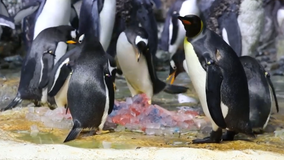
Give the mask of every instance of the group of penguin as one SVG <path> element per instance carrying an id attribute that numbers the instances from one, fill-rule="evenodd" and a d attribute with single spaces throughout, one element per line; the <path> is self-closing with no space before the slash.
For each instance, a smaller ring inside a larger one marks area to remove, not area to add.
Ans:
<path id="1" fill-rule="evenodd" d="M 250 53 L 258 38 L 240 31 L 240 26 L 244 25 L 238 18 L 242 6 L 253 13 L 254 9 L 261 7 L 262 1 L 252 2 L 256 4 L 248 4 L 249 2 L 238 0 L 228 2 L 223 0 L 215 0 L 208 6 L 201 7 L 197 0 L 176 0 L 168 12 L 166 21 L 163 30 L 160 43 L 160 48 L 170 53 L 170 73 L 168 79 L 171 79 L 171 85 L 180 72 L 186 72 L 189 76 L 200 101 L 203 110 L 206 116 L 211 120 L 212 130 L 210 136 L 203 139 L 195 139 L 192 143 L 217 143 L 221 141 L 232 140 L 237 133 L 243 133 L 253 137 L 255 133 L 259 133 L 263 132 L 267 125 L 271 115 L 272 108 L 275 104 L 278 113 L 279 109 L 276 94 L 268 72 L 266 72 L 264 68 L 253 56 L 245 56 L 249 51 Z M 249 18 L 258 14 L 248 15 L 242 21 L 249 21 L 251 26 L 247 31 L 260 30 L 260 24 L 255 24 Z M 254 40 L 246 43 L 246 36 Z M 226 133 L 222 136 L 222 129 L 226 129 Z M 252 44 L 244 47 L 243 43 Z M 256 17 L 255 20 L 259 21 L 260 17 Z M 248 7 L 252 7 L 251 11 Z"/>
<path id="2" fill-rule="evenodd" d="M 148 25 L 155 25 L 155 20 L 153 14 L 153 3 L 148 0 L 142 0 L 122 1 L 120 5 L 121 13 L 116 13 L 117 5 L 115 0 L 82 0 L 80 10 L 78 13 L 78 29 L 70 23 L 72 5 L 71 0 L 63 0 L 59 2 L 54 0 L 46 0 L 41 3 L 34 24 L 34 30 L 32 44 L 26 55 L 22 65 L 20 81 L 17 94 L 13 100 L 4 110 L 10 109 L 16 107 L 23 100 L 31 100 L 38 106 L 51 104 L 55 103 L 57 107 L 67 107 L 71 114 L 74 124 L 72 129 L 64 141 L 65 142 L 75 139 L 83 129 L 88 128 L 97 133 L 102 132 L 107 115 L 111 113 L 114 103 L 115 75 L 119 71 L 123 74 L 126 80 L 132 96 L 142 93 L 147 95 L 151 104 L 153 95 L 163 91 L 174 94 L 179 93 L 183 93 L 187 91 L 187 87 L 171 85 L 162 81 L 157 77 L 153 62 L 153 56 L 157 46 L 155 35 L 155 28 Z M 115 53 L 106 50 L 115 43 Z M 129 12 L 128 18 L 120 17 L 125 11 Z M 126 7 L 128 4 L 131 8 Z M 23 10 L 28 10 L 27 7 Z M 117 26 L 114 27 L 115 22 Z"/>
<path id="3" fill-rule="evenodd" d="M 115 85 L 115 74 L 123 73 L 132 96 L 142 93 L 147 95 L 151 104 L 153 95 L 163 91 L 173 94 L 187 92 L 187 87 L 177 86 L 163 82 L 157 77 L 154 65 L 155 54 L 158 44 L 156 23 L 153 12 L 153 2 L 149 0 L 84 0 L 73 2 L 66 0 L 57 1 L 53 0 L 42 0 L 36 10 L 32 42 L 23 62 L 17 95 L 13 100 L 4 110 L 10 109 L 17 106 L 23 100 L 33 100 L 37 106 L 55 102 L 56 106 L 68 108 L 72 116 L 73 127 L 64 142 L 74 140 L 85 127 L 91 129 L 91 133 L 101 133 L 108 114 L 112 112 L 114 103 Z M 179 7 L 170 9 L 165 24 L 164 32 L 168 33 L 169 37 L 164 39 L 168 46 L 164 45 L 167 50 L 171 50 L 171 74 L 174 79 L 182 70 L 187 72 L 197 93 L 205 115 L 212 121 L 212 131 L 209 137 L 193 140 L 193 143 L 217 143 L 223 140 L 233 140 L 236 133 L 244 133 L 250 136 L 254 136 L 253 129 L 265 129 L 270 117 L 272 102 L 275 101 L 278 112 L 278 106 L 274 88 L 270 80 L 269 75 L 255 59 L 247 56 L 239 58 L 235 51 L 221 36 L 206 28 L 206 22 L 200 14 L 196 0 L 177 0 L 174 5 L 179 2 Z M 176 54 L 181 42 L 184 46 L 184 52 Z M 31 9 L 24 8 L 26 14 L 31 13 Z M 222 135 L 222 129 L 227 129 L 226 135 Z M 75 9 L 74 4 L 81 6 Z M 75 11 L 76 16 L 72 16 Z"/>

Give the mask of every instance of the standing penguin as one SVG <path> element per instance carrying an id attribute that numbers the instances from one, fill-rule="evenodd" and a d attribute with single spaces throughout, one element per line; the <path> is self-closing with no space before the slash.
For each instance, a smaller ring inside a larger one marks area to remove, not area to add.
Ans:
<path id="1" fill-rule="evenodd" d="M 127 82 L 128 87 L 130 90 L 132 96 L 134 96 L 141 93 L 145 93 L 149 99 L 149 103 L 151 103 L 152 96 L 164 90 L 169 93 L 175 93 L 186 92 L 187 88 L 179 86 L 171 86 L 160 80 L 158 78 L 155 71 L 153 63 L 153 56 L 149 52 L 148 36 L 146 32 L 143 28 L 136 26 L 129 26 L 120 34 L 117 43 L 117 53 L 116 57 L 120 68 Z"/>
<path id="2" fill-rule="evenodd" d="M 80 21 L 79 29 L 83 34 L 80 36 L 78 45 L 63 56 L 58 62 L 56 66 L 53 70 L 53 78 L 49 82 L 49 86 L 51 86 L 49 94 L 55 94 L 62 99 L 67 99 L 67 107 L 70 111 L 74 124 L 72 129 L 64 141 L 67 142 L 75 139 L 79 135 L 83 128 L 88 128 L 95 129 L 101 132 L 108 114 L 111 112 L 114 104 L 114 89 L 111 75 L 112 71 L 110 65 L 107 55 L 99 41 L 98 35 L 99 21 L 98 6 L 98 1 L 94 0 L 92 6 L 92 11 L 87 14 L 80 13 L 80 19 L 89 19 L 90 23 L 89 27 L 82 26 Z M 97 14 L 89 14 L 92 12 Z M 59 91 L 63 89 L 64 91 Z"/>
<path id="3" fill-rule="evenodd" d="M 218 143 L 222 140 L 233 140 L 236 133 L 244 133 L 250 136 L 254 136 L 249 119 L 249 94 L 247 81 L 244 69 L 243 69 L 242 65 L 233 49 L 220 37 L 213 31 L 206 29 L 205 25 L 201 19 L 201 18 L 195 15 L 188 15 L 184 17 L 179 16 L 178 18 L 182 21 L 186 31 L 186 37 L 184 41 L 185 55 L 188 69 L 188 73 L 192 81 L 194 87 L 199 97 L 205 115 L 211 120 L 212 128 L 213 129 L 209 137 L 202 139 L 197 139 L 193 140 L 193 143 Z M 227 133 L 222 138 L 222 129 L 226 129 Z"/>
<path id="4" fill-rule="evenodd" d="M 239 58 L 245 71 L 247 79 L 249 91 L 250 101 L 250 120 L 252 128 L 255 133 L 261 133 L 265 129 L 270 118 L 271 113 L 274 102 L 278 113 L 279 109 L 277 98 L 275 92 L 274 87 L 270 79 L 269 74 L 263 67 L 256 59 L 249 56 L 242 56 Z M 177 76 L 181 73 L 186 71 L 188 73 L 184 52 L 177 52 L 172 58 L 170 62 L 170 73 L 167 79 L 171 79 L 171 85 Z"/>
<path id="5" fill-rule="evenodd" d="M 70 69 L 72 70 L 72 74 L 70 78 L 68 90 L 67 92 L 68 108 L 70 111 L 74 124 L 72 129 L 64 141 L 67 142 L 75 139 L 79 134 L 83 128 L 99 129 L 97 130 L 101 132 L 107 117 L 108 113 L 110 113 L 114 104 L 114 90 L 112 81 L 110 77 L 111 73 L 109 70 L 109 62 L 107 62 L 107 58 L 105 53 L 98 39 L 95 38 L 91 33 L 87 33 L 81 45 L 82 45 L 80 55 L 73 64 L 70 64 Z"/>
<path id="6" fill-rule="evenodd" d="M 170 53 L 170 58 L 174 55 L 180 45 L 182 45 L 183 40 L 185 35 L 185 31 L 183 26 L 181 22 L 178 20 L 178 16 L 184 16 L 190 14 L 192 14 L 199 15 L 200 13 L 197 2 L 197 0 L 176 0 L 170 8 L 167 14 L 167 16 L 164 25 L 159 46 L 162 50 L 167 51 Z"/>
<path id="7" fill-rule="evenodd" d="M 21 75 L 17 95 L 13 100 L 4 110 L 10 109 L 16 107 L 23 99 L 30 100 L 41 101 L 41 103 L 46 103 L 48 97 L 42 94 L 42 90 L 48 90 L 44 87 L 48 84 L 48 77 L 52 69 L 54 64 L 66 53 L 67 48 L 67 41 L 70 40 L 76 39 L 77 35 L 76 31 L 70 26 L 60 26 L 48 28 L 42 31 L 33 42 L 30 50 L 27 54 L 22 65 Z"/>

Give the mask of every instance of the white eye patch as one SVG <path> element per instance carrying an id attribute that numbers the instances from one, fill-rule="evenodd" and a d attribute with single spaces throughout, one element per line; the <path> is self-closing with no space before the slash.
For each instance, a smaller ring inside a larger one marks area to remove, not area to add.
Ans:
<path id="1" fill-rule="evenodd" d="M 78 42 L 81 43 L 82 43 L 83 40 L 85 35 L 83 33 L 79 38 Z"/>
<path id="2" fill-rule="evenodd" d="M 172 60 L 170 62 L 171 67 L 175 70 L 176 68 L 175 62 Z"/>
<path id="3" fill-rule="evenodd" d="M 148 43 L 148 39 L 142 38 L 141 36 L 137 36 L 135 39 L 135 43 L 136 45 L 140 42 L 142 41 L 146 43 L 147 45 Z"/>

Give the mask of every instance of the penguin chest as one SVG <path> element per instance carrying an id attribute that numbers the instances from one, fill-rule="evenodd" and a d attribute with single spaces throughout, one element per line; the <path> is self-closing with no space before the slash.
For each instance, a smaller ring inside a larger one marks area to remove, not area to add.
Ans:
<path id="1" fill-rule="evenodd" d="M 111 38 L 114 24 L 115 20 L 116 8 L 116 0 L 105 0 L 104 3 L 102 10 L 100 13 L 100 41 L 105 51 L 106 51 L 109 45 Z"/>
<path id="2" fill-rule="evenodd" d="M 186 71 L 188 74 L 190 78 L 196 92 L 199 98 L 203 111 L 208 118 L 210 118 L 213 125 L 216 125 L 213 121 L 209 112 L 206 97 L 206 76 L 207 76 L 206 72 L 201 65 L 201 64 L 194 50 L 192 45 L 190 43 L 186 43 L 184 44 L 185 52 L 185 57 L 186 61 L 183 63 L 187 65 Z M 228 107 L 224 104 L 221 102 L 220 106 L 222 110 L 223 116 L 224 117 L 226 117 L 228 112 Z"/>
<path id="3" fill-rule="evenodd" d="M 55 100 L 57 107 L 65 107 L 67 104 L 67 95 L 69 83 L 71 75 L 70 74 L 64 83 L 62 87 L 59 91 L 55 96 L 55 98 L 54 96 Z"/>
<path id="4" fill-rule="evenodd" d="M 134 46 L 130 44 L 127 40 L 127 39 L 122 38 L 126 36 L 121 35 L 117 43 L 117 59 L 120 67 L 126 79 L 129 84 L 136 92 L 135 94 L 137 94 L 141 92 L 145 93 L 150 91 L 153 92 L 153 88 L 151 80 L 148 69 L 147 63 L 145 57 L 141 54 L 140 58 L 138 62 L 137 61 L 136 55 L 138 51 L 134 48 Z"/>
<path id="5" fill-rule="evenodd" d="M 71 9 L 71 1 L 69 0 L 47 0 L 42 10 L 37 19 L 35 24 L 34 35 L 34 40 L 38 34 L 43 30 L 50 27 L 53 27 L 61 25 L 68 25 L 70 19 Z"/>

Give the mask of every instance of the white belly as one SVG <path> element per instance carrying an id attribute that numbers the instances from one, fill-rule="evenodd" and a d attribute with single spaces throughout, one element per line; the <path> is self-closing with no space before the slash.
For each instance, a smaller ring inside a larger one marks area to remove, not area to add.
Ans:
<path id="1" fill-rule="evenodd" d="M 146 93 L 146 94 L 150 99 L 153 95 L 153 89 L 151 80 L 148 69 L 147 63 L 145 57 L 141 54 L 139 62 L 137 62 L 134 48 L 127 40 L 125 33 L 121 33 L 118 39 L 117 46 L 117 60 L 125 78 L 130 85 L 129 88 L 131 92 L 132 96 L 133 96 L 140 93 Z"/>
<path id="2" fill-rule="evenodd" d="M 69 76 L 64 83 L 62 87 L 55 96 L 54 96 L 57 107 L 63 107 L 67 106 L 67 93 L 69 85 L 69 81 L 71 76 L 69 74 Z"/>
<path id="3" fill-rule="evenodd" d="M 187 67 L 187 72 L 191 80 L 195 90 L 196 91 L 198 96 L 204 113 L 211 121 L 213 129 L 215 130 L 217 126 L 212 119 L 210 114 L 208 108 L 206 97 L 206 76 L 207 76 L 205 71 L 201 65 L 195 52 L 193 49 L 192 45 L 189 43 L 185 43 L 184 46 L 185 52 L 185 56 Z M 226 117 L 228 112 L 228 107 L 221 103 L 220 105 L 222 110 L 223 116 L 224 117 Z"/>
<path id="4" fill-rule="evenodd" d="M 61 25 L 68 25 L 70 19 L 71 9 L 71 1 L 69 0 L 47 0 L 45 4 L 41 13 L 37 19 L 35 25 L 34 34 L 34 38 L 32 39 L 35 39 L 38 34 L 43 30 L 50 27 L 53 27 Z"/>
<path id="5" fill-rule="evenodd" d="M 116 8 L 116 0 L 105 0 L 104 2 L 104 6 L 101 12 L 100 13 L 100 41 L 105 51 L 106 51 L 110 43 L 111 38 L 114 24 L 115 20 Z"/>

